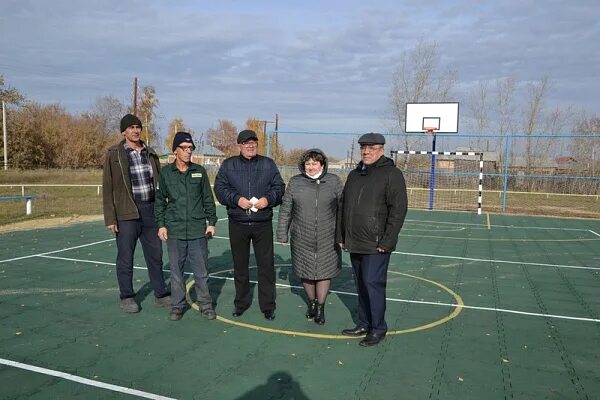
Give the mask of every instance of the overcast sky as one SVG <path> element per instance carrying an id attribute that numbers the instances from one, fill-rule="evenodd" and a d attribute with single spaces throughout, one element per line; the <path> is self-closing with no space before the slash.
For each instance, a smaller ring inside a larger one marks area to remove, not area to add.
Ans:
<path id="1" fill-rule="evenodd" d="M 413 49 L 419 41 L 436 42 L 442 67 L 457 70 L 459 83 L 454 94 L 461 103 L 461 122 L 469 119 L 462 101 L 476 82 L 513 76 L 522 88 L 527 82 L 549 76 L 552 84 L 546 107 L 570 105 L 597 115 L 600 103 L 600 50 L 600 7 L 597 1 L 466 1 L 386 0 L 305 1 L 218 1 L 106 0 L 88 1 L 2 0 L 0 15 L 0 70 L 9 85 L 18 88 L 30 99 L 45 103 L 59 103 L 72 112 L 90 110 L 97 97 L 111 95 L 129 103 L 134 75 L 142 85 L 154 85 L 160 102 L 158 123 L 164 133 L 167 123 L 179 115 L 197 133 L 215 125 L 218 119 L 231 119 L 241 130 L 247 117 L 273 120 L 275 113 L 280 115 L 280 129 L 308 131 L 385 131 L 390 124 L 389 99 L 392 75 L 402 54 Z M 302 139 L 326 149 L 328 137 L 318 136 Z"/>

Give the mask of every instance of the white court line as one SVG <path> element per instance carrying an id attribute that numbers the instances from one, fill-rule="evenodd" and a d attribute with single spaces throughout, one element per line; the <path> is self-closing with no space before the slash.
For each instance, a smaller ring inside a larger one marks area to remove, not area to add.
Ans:
<path id="1" fill-rule="evenodd" d="M 385 297 L 387 301 L 407 303 L 429 305 L 450 307 L 459 308 L 479 310 L 499 312 L 516 314 L 532 316 L 553 318 L 579 321 L 600 323 L 600 319 L 580 317 L 575 317 L 560 315 L 538 313 L 514 310 L 475 306 L 461 305 L 450 303 L 434 302 L 426 301 L 402 299 Z M 334 290 L 329 289 L 330 294 L 331 293 L 354 296 L 357 296 L 357 293 Z M 288 288 L 303 289 L 303 287 L 299 286 L 277 283 L 276 286 Z M 212 278 L 219 279 L 223 279 L 233 281 L 234 278 L 216 276 L 217 273 L 209 274 Z M 249 282 L 257 284 L 259 282 L 250 280 L 252 281 Z"/>
<path id="2" fill-rule="evenodd" d="M 91 243 L 86 244 L 67 248 L 65 248 L 53 251 L 41 253 L 25 256 L 13 258 L 12 259 L 0 260 L 0 263 L 4 263 L 14 261 L 30 258 L 57 253 L 69 250 L 81 248 L 90 246 L 116 240 L 114 238 Z"/>
<path id="3" fill-rule="evenodd" d="M 491 227 L 497 227 L 511 229 L 529 229 L 550 230 L 573 231 L 588 231 L 587 229 L 581 228 L 571 228 L 549 227 L 544 227 L 524 226 L 502 225 L 496 225 L 492 224 Z M 462 225 L 483 227 L 487 226 L 484 224 L 468 223 L 452 222 L 434 221 L 424 220 L 417 220 L 407 219 L 404 221 L 413 222 L 423 222 L 435 224 L 441 224 Z"/>
<path id="4" fill-rule="evenodd" d="M 402 299 L 386 297 L 387 301 L 417 304 L 451 307 L 459 307 L 469 309 L 499 312 L 523 315 L 542 317 L 599 323 L 600 319 L 566 316 L 562 315 L 548 314 L 530 312 L 506 309 L 465 305 L 461 306 L 451 303 L 434 302 L 414 300 Z M 114 266 L 114 263 L 110 263 L 95 261 L 64 258 L 44 255 L 39 257 L 71 261 L 110 265 Z M 218 276 L 217 274 L 230 271 L 220 271 L 209 274 L 210 278 L 233 281 L 234 278 Z M 302 289 L 304 287 L 280 283 L 276 283 L 276 286 L 285 288 Z M 334 290 L 330 290 L 330 293 L 340 294 L 344 295 L 357 296 L 357 293 Z M 145 267 L 134 266 L 134 269 L 146 270 Z M 194 274 L 187 272 L 183 274 L 192 276 Z M 257 281 L 250 280 L 250 283 L 257 284 Z M 165 269 L 164 272 L 171 272 Z"/>
<path id="5" fill-rule="evenodd" d="M 104 389 L 144 398 L 158 400 L 175 400 L 175 399 L 168 397 L 138 390 L 97 381 L 67 373 L 40 367 L 10 360 L 0 358 L 0 363 L 5 365 L 38 373 L 52 376 Z"/>
<path id="6" fill-rule="evenodd" d="M 393 251 L 393 254 L 406 255 L 411 256 L 422 257 L 439 258 L 479 262 L 521 265 L 574 269 L 595 270 L 600 270 L 600 267 L 579 266 L 542 263 L 537 263 L 517 261 L 501 260 L 450 256 L 433 254 L 415 253 Z M 112 240 L 114 239 L 110 239 L 104 241 L 92 243 L 85 245 L 44 253 L 37 254 L 13 259 L 0 261 L 0 263 L 22 259 L 26 258 L 39 257 L 77 248 L 84 247 Z M 215 239 L 229 240 L 229 237 L 219 236 L 214 236 Z M 114 265 L 114 263 L 108 263 L 99 261 L 94 263 L 110 265 Z M 88 261 L 64 258 L 66 259 L 64 260 L 73 261 L 90 262 Z M 282 244 L 279 242 L 273 242 L 276 244 Z"/>
<path id="7" fill-rule="evenodd" d="M 590 230 L 588 231 L 595 235 L 599 237 L 600 237 L 600 234 L 599 234 L 592 230 Z"/>
<path id="8" fill-rule="evenodd" d="M 397 254 L 421 257 L 442 258 L 458 260 L 471 261 L 483 262 L 490 263 L 498 263 L 518 265 L 539 266 L 546 267 L 550 267 L 572 269 L 596 270 L 600 270 L 600 267 L 579 266 L 567 265 L 556 264 L 538 263 L 529 262 L 513 261 L 505 260 L 485 259 L 451 256 L 440 255 L 430 254 L 414 253 L 402 252 L 394 251 L 393 254 Z"/>
<path id="9" fill-rule="evenodd" d="M 106 265 L 114 266 L 117 264 L 113 263 L 98 261 L 94 261 L 78 259 L 62 257 L 43 255 L 39 255 L 38 257 L 53 259 L 69 261 L 87 263 L 99 264 Z"/>

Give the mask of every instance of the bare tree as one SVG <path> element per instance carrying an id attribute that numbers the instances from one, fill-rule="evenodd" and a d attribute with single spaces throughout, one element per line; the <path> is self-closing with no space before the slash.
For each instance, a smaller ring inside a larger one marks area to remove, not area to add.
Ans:
<path id="1" fill-rule="evenodd" d="M 600 138 L 596 137 L 588 138 L 574 138 L 569 147 L 574 157 L 584 170 L 592 176 L 596 176 L 600 170 Z M 581 112 L 576 118 L 575 127 L 575 133 L 582 135 L 600 135 L 600 117 L 596 116 L 587 116 L 585 112 Z"/>
<path id="2" fill-rule="evenodd" d="M 439 55 L 436 42 L 426 42 L 420 41 L 413 50 L 402 53 L 399 63 L 392 76 L 392 87 L 390 95 L 391 110 L 396 124 L 395 130 L 401 133 L 405 132 L 405 115 L 406 103 L 417 102 L 448 101 L 456 82 L 456 72 L 449 69 L 438 74 Z M 413 145 L 422 144 L 424 138 L 416 138 L 404 135 L 403 142 L 404 149 L 409 150 Z"/>
<path id="3" fill-rule="evenodd" d="M 514 131 L 514 116 L 516 109 L 514 102 L 514 94 L 516 85 L 514 77 L 507 77 L 496 80 L 496 99 L 495 104 L 498 115 L 498 132 L 501 136 L 498 140 L 498 149 L 500 157 L 506 163 L 511 161 L 505 159 L 504 150 L 504 137 Z M 511 146 L 511 153 L 508 158 L 512 159 L 513 155 L 513 147 Z"/>
<path id="4" fill-rule="evenodd" d="M 473 118 L 475 133 L 479 135 L 486 133 L 490 125 L 488 98 L 488 94 L 489 92 L 487 82 L 483 81 L 479 81 L 473 91 L 468 97 L 468 106 Z M 476 141 L 476 147 L 480 149 L 482 148 L 481 137 L 478 137 Z M 485 152 L 490 150 L 489 143 L 489 137 L 486 142 Z"/>
<path id="5" fill-rule="evenodd" d="M 525 156 L 526 160 L 526 173 L 530 174 L 534 161 L 533 147 L 532 135 L 538 131 L 540 121 L 543 111 L 543 102 L 550 85 L 548 76 L 544 76 L 538 81 L 529 83 L 527 87 L 527 103 L 525 104 L 524 127 L 524 133 L 526 136 Z"/>
<path id="6" fill-rule="evenodd" d="M 120 131 L 120 120 L 127 112 L 127 106 L 120 100 L 113 96 L 105 96 L 97 98 L 92 108 L 91 112 L 85 114 L 91 119 L 96 119 L 97 123 L 101 126 L 101 130 L 103 133 L 108 135 Z"/>

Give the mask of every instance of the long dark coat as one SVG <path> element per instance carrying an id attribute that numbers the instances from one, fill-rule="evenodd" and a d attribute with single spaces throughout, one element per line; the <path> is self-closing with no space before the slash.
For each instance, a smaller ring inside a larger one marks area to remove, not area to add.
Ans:
<path id="1" fill-rule="evenodd" d="M 284 243 L 289 241 L 291 245 L 292 262 L 294 272 L 300 279 L 317 280 L 330 279 L 338 275 L 341 269 L 341 252 L 335 240 L 336 236 L 336 217 L 339 210 L 343 184 L 338 176 L 327 172 L 327 161 L 326 157 L 323 172 L 319 179 L 312 179 L 305 174 L 304 165 L 300 163 L 299 168 L 302 173 L 291 178 L 280 207 L 277 231 L 277 240 Z"/>

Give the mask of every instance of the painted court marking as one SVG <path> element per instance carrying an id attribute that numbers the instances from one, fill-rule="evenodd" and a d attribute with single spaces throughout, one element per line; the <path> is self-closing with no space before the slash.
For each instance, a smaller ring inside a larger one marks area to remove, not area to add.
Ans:
<path id="1" fill-rule="evenodd" d="M 397 335 L 415 332 L 432 328 L 447 322 L 456 317 L 461 313 L 464 303 L 461 297 L 449 288 L 437 282 L 424 278 L 413 275 L 392 271 L 388 271 L 392 273 L 405 276 L 423 281 L 437 286 L 451 295 L 455 299 L 457 307 L 448 315 L 432 322 L 410 328 L 397 330 L 389 330 L 386 335 Z M 357 339 L 356 337 L 349 337 L 344 335 L 332 334 L 323 334 L 271 328 L 232 320 L 217 315 L 217 319 L 221 321 L 229 324 L 254 330 L 272 333 L 315 338 L 322 339 L 342 339 L 344 340 Z M 189 290 L 194 286 L 194 281 L 192 280 L 186 284 L 186 293 L 189 298 Z M 198 305 L 192 301 L 191 306 L 195 310 L 200 311 Z M 347 293 L 332 290 L 331 293 Z M 290 285 L 285 285 L 277 284 L 277 286 L 284 286 L 293 287 Z M 230 272 L 231 270 L 219 272 Z M 226 278 L 230 280 L 233 278 Z M 355 292 L 353 295 L 356 296 Z"/>
<path id="2" fill-rule="evenodd" d="M 593 270 L 600 270 L 600 267 L 580 266 L 543 263 L 537 263 L 517 261 L 475 258 L 418 253 L 400 252 L 397 251 L 393 254 L 398 254 L 412 256 L 470 261 L 500 264 L 532 266 L 558 268 Z M 4 260 L 0 260 L 0 264 L 12 261 L 36 257 L 58 259 L 68 261 L 89 263 L 114 266 L 114 263 L 59 257 L 49 255 L 61 252 L 84 247 L 92 246 L 97 244 L 109 242 L 115 240 L 111 238 L 106 240 L 99 241 L 77 246 L 70 247 L 57 250 Z M 462 308 L 469 308 L 479 310 L 512 313 L 544 317 L 567 319 L 582 321 L 600 322 L 594 319 L 559 315 L 551 315 L 514 310 L 490 308 L 463 305 Z M 430 304 L 457 307 L 449 304 L 422 302 L 413 300 L 388 298 L 389 301 L 399 301 L 420 304 Z M 569 230 L 585 231 L 589 232 L 600 237 L 600 235 L 594 231 L 581 229 L 571 229 Z M 214 279 L 230 279 L 232 278 L 221 277 L 211 274 Z M 229 237 L 218 236 L 214 237 L 218 239 L 229 240 Z M 145 267 L 133 267 L 137 269 L 146 270 Z M 279 286 L 293 287 L 289 285 L 276 284 Z M 559 229 L 561 228 L 540 228 L 542 229 Z M 531 227 L 531 229 L 541 229 L 538 227 Z M 350 293 L 338 292 L 341 294 L 352 294 Z M 221 271 L 216 273 L 223 273 Z"/>
<path id="3" fill-rule="evenodd" d="M 158 400 L 175 400 L 175 399 L 168 397 L 130 388 L 115 385 L 94 380 L 63 372 L 31 365 L 18 362 L 2 358 L 0 358 L 0 364 L 12 367 L 30 371 L 42 374 L 56 377 L 68 380 L 86 385 L 117 392 L 149 399 Z"/>

